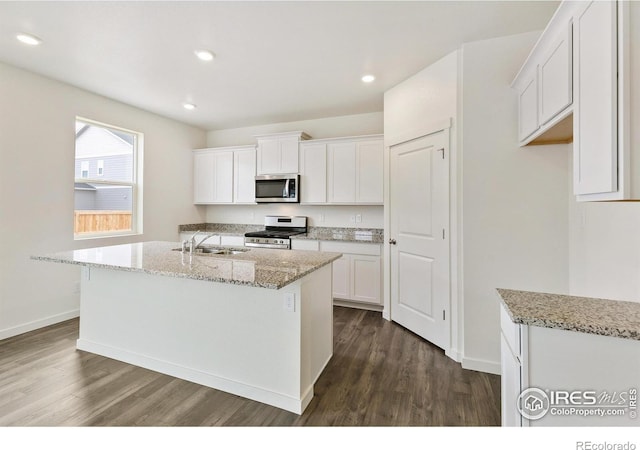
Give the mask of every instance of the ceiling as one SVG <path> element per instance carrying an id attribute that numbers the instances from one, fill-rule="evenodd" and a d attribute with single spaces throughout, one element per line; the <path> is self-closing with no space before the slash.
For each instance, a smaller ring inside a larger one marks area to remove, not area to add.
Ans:
<path id="1" fill-rule="evenodd" d="M 382 111 L 384 92 L 466 42 L 529 31 L 543 29 L 560 2 L 554 1 L 465 1 L 372 1 L 217 2 L 161 1 L 56 2 L 0 1 L 0 61 L 44 75 L 152 112 L 209 130 Z M 32 33 L 44 42 L 36 47 L 25 46 L 15 39 L 16 32 Z M 214 61 L 206 63 L 195 58 L 194 49 L 209 49 L 217 55 Z M 373 74 L 377 79 L 368 85 L 360 81 L 364 74 Z M 197 104 L 196 110 L 188 111 L 181 106 L 185 101 Z"/>

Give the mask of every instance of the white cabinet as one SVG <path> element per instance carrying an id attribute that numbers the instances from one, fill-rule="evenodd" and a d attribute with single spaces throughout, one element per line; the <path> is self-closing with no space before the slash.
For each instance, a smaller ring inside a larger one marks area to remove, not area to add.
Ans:
<path id="1" fill-rule="evenodd" d="M 310 141 L 300 143 L 300 156 L 299 161 L 300 165 L 301 203 L 322 204 L 327 202 L 327 144 Z"/>
<path id="2" fill-rule="evenodd" d="M 234 151 L 234 203 L 255 203 L 255 187 L 256 165 L 256 152 L 255 147 L 245 149 L 238 149 Z"/>
<path id="3" fill-rule="evenodd" d="M 255 185 L 255 157 L 256 153 L 255 146 L 240 146 L 232 147 L 193 150 L 194 176 L 194 204 L 220 204 L 243 203 L 255 203 L 254 193 Z"/>
<path id="4" fill-rule="evenodd" d="M 517 400 L 523 388 L 523 367 L 522 363 L 521 326 L 512 322 L 511 321 L 503 305 L 500 306 L 501 324 L 501 406 L 502 426 L 522 426 L 522 422 L 523 418 L 517 408 Z"/>
<path id="5" fill-rule="evenodd" d="M 548 51 L 542 55 L 538 70 L 539 82 L 539 117 L 538 122 L 540 126 L 544 126 L 558 114 L 572 104 L 572 24 L 570 23 L 560 30 L 552 41 Z"/>
<path id="6" fill-rule="evenodd" d="M 326 251 L 343 253 L 342 257 L 333 263 L 333 299 L 345 300 L 351 302 L 373 305 L 382 305 L 381 260 L 381 246 L 376 244 L 330 241 L 320 241 L 320 251 Z"/>
<path id="7" fill-rule="evenodd" d="M 297 174 L 299 170 L 298 160 L 299 142 L 310 138 L 303 132 L 292 132 L 286 133 L 256 136 L 257 142 L 257 175 L 282 174 Z"/>
<path id="8" fill-rule="evenodd" d="M 193 163 L 194 161 L 194 203 L 199 204 L 232 203 L 233 199 L 233 152 L 229 151 L 221 151 L 205 150 L 203 151 L 194 152 Z"/>
<path id="9" fill-rule="evenodd" d="M 524 87 L 519 94 L 519 107 L 518 111 L 519 115 L 519 140 L 524 141 L 536 131 L 539 129 L 538 114 L 537 69 L 524 84 Z"/>
<path id="10" fill-rule="evenodd" d="M 383 171 L 384 149 L 382 135 L 356 138 L 347 138 L 327 143 L 327 202 L 333 204 L 383 204 Z"/>
<path id="11" fill-rule="evenodd" d="M 576 72 L 575 87 L 576 105 L 574 113 L 574 194 L 579 195 L 616 193 L 618 189 L 618 163 L 618 148 L 617 135 L 618 131 L 617 110 L 618 105 L 617 78 L 617 31 L 616 2 L 588 2 L 575 16 L 575 58 Z"/>
<path id="12" fill-rule="evenodd" d="M 571 115 L 573 110 L 572 43 L 572 22 L 577 2 L 566 2 L 561 4 L 512 83 L 512 87 L 518 92 L 518 107 L 519 127 L 518 134 L 521 146 L 532 144 L 563 143 L 571 142 L 573 133 Z"/>

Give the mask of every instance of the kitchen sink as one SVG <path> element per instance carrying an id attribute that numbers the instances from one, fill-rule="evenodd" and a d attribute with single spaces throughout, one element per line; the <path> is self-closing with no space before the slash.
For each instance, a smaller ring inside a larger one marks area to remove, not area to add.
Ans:
<path id="1" fill-rule="evenodd" d="M 232 255 L 241 254 L 249 250 L 241 249 L 218 248 L 212 247 L 202 247 L 194 249 L 194 253 L 197 254 L 225 255 Z M 172 251 L 181 251 L 181 248 L 176 248 Z M 188 253 L 188 247 L 184 252 Z"/>

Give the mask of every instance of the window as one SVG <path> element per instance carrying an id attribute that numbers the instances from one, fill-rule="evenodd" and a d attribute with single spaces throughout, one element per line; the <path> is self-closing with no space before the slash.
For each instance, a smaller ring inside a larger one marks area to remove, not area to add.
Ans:
<path id="1" fill-rule="evenodd" d="M 81 164 L 81 178 L 89 178 L 89 161 L 82 161 Z"/>
<path id="2" fill-rule="evenodd" d="M 141 189 L 142 134 L 132 131 L 83 119 L 77 117 L 76 122 L 75 152 L 74 237 L 78 239 L 93 237 L 103 237 L 142 232 Z M 104 171 L 105 162 L 109 169 L 108 173 Z"/>

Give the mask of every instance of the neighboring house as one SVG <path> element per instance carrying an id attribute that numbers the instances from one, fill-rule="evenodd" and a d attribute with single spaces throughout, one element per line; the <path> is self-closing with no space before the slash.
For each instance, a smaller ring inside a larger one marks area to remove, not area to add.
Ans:
<path id="1" fill-rule="evenodd" d="M 132 156 L 134 141 L 134 136 L 130 134 L 77 122 L 76 135 L 75 180 L 81 179 L 115 181 L 131 181 L 133 172 L 133 160 Z M 93 182 L 76 182 L 75 187 L 75 210 L 132 210 L 131 188 Z"/>

